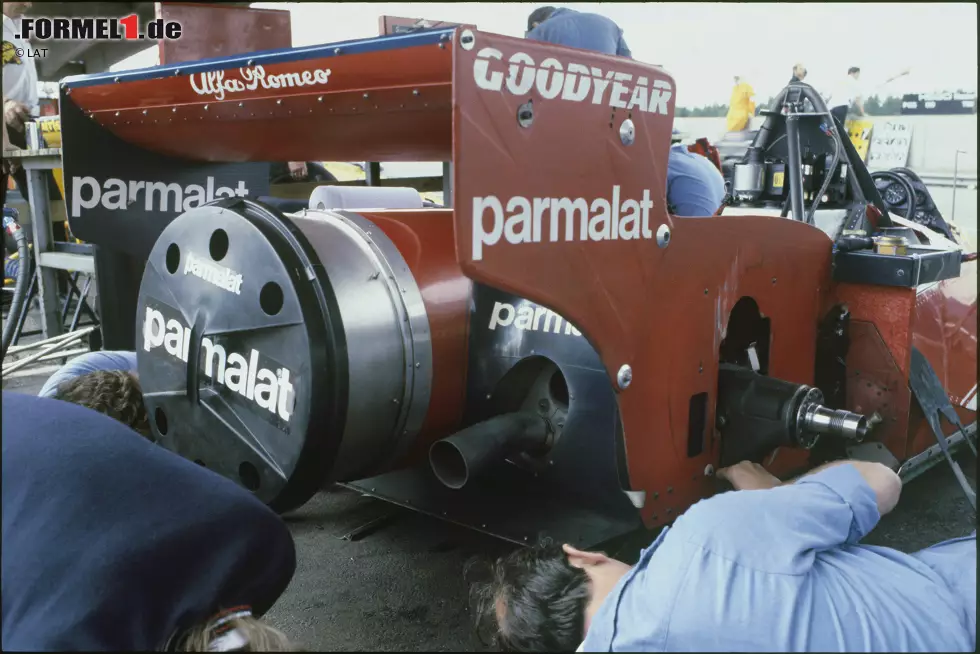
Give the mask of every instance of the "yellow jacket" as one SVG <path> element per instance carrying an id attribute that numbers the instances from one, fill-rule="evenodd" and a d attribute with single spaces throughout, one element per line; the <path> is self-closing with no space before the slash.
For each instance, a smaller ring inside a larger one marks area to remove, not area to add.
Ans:
<path id="1" fill-rule="evenodd" d="M 744 81 L 742 81 L 735 86 L 732 92 L 727 117 L 727 132 L 734 132 L 741 131 L 747 128 L 750 118 L 755 114 L 754 90 L 751 85 Z"/>

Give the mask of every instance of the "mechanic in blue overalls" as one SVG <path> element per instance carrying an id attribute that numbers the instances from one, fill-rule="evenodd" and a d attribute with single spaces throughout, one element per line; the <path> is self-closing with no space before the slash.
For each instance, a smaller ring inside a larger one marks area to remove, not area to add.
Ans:
<path id="1" fill-rule="evenodd" d="M 661 534 L 632 567 L 601 554 L 554 545 L 521 550 L 497 563 L 493 583 L 483 588 L 487 616 L 496 623 L 499 643 L 508 651 L 665 652 L 693 651 L 752 652 L 976 652 L 977 532 L 912 553 L 859 543 L 898 502 L 903 484 L 897 474 L 883 464 L 860 461 L 838 461 L 820 467 L 797 480 L 783 483 L 757 464 L 744 462 L 718 472 L 736 489 L 696 503 Z"/>
<path id="2" fill-rule="evenodd" d="M 566 8 L 556 8 L 548 6 L 537 9 L 529 16 L 526 35 L 528 39 L 599 52 L 610 55 L 632 58 L 632 54 L 623 37 L 622 29 L 611 19 L 597 14 L 579 12 Z M 721 206 L 726 193 L 724 179 L 719 170 L 705 157 L 689 151 L 686 146 L 678 143 L 671 146 L 667 166 L 667 197 L 670 213 L 680 216 L 697 217 L 713 216 Z"/>

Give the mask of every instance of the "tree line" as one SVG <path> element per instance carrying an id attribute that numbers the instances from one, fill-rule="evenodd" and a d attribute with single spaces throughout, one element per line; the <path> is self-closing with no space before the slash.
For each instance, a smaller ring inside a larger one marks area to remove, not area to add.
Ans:
<path id="1" fill-rule="evenodd" d="M 901 97 L 889 96 L 882 99 L 877 96 L 872 96 L 864 101 L 864 109 L 869 116 L 896 116 L 900 115 L 902 101 Z M 728 112 L 728 104 L 713 104 L 697 108 L 677 107 L 675 111 L 675 117 L 725 117 Z M 757 110 L 768 108 L 775 98 L 771 97 L 762 102 L 757 102 Z"/>

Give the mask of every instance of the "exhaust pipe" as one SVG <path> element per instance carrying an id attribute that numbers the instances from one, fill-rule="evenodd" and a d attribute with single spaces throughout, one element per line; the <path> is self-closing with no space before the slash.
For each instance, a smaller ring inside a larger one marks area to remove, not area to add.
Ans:
<path id="1" fill-rule="evenodd" d="M 547 447 L 549 433 L 546 420 L 534 412 L 516 412 L 503 414 L 471 426 L 451 436 L 433 443 L 429 451 L 429 461 L 433 472 L 440 482 L 449 488 L 459 490 L 483 469 L 510 454 L 523 451 L 534 453 Z"/>

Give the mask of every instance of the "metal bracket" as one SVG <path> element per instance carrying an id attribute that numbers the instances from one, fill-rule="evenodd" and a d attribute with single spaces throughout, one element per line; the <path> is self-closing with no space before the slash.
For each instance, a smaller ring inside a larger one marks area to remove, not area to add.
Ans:
<path id="1" fill-rule="evenodd" d="M 900 466 L 898 459 L 881 443 L 875 442 L 866 442 L 844 448 L 848 459 L 880 463 L 885 465 L 894 471 L 898 471 Z"/>
<path id="2" fill-rule="evenodd" d="M 903 483 L 906 484 L 931 469 L 943 459 L 943 448 L 937 443 L 919 454 L 910 458 L 903 463 L 897 472 Z M 946 446 L 951 454 L 957 452 L 968 439 L 976 438 L 977 428 L 977 423 L 973 422 L 962 431 L 953 434 L 946 439 Z"/>
<path id="3" fill-rule="evenodd" d="M 976 458 L 976 450 L 965 432 L 962 424 L 952 405 L 942 384 L 931 365 L 918 348 L 913 347 L 911 354 L 911 373 L 909 379 L 910 386 L 937 440 L 938 445 L 972 508 L 976 514 L 976 493 L 970 486 L 963 472 L 951 455 L 947 440 L 941 428 L 941 417 L 944 417 L 962 433 Z"/>

